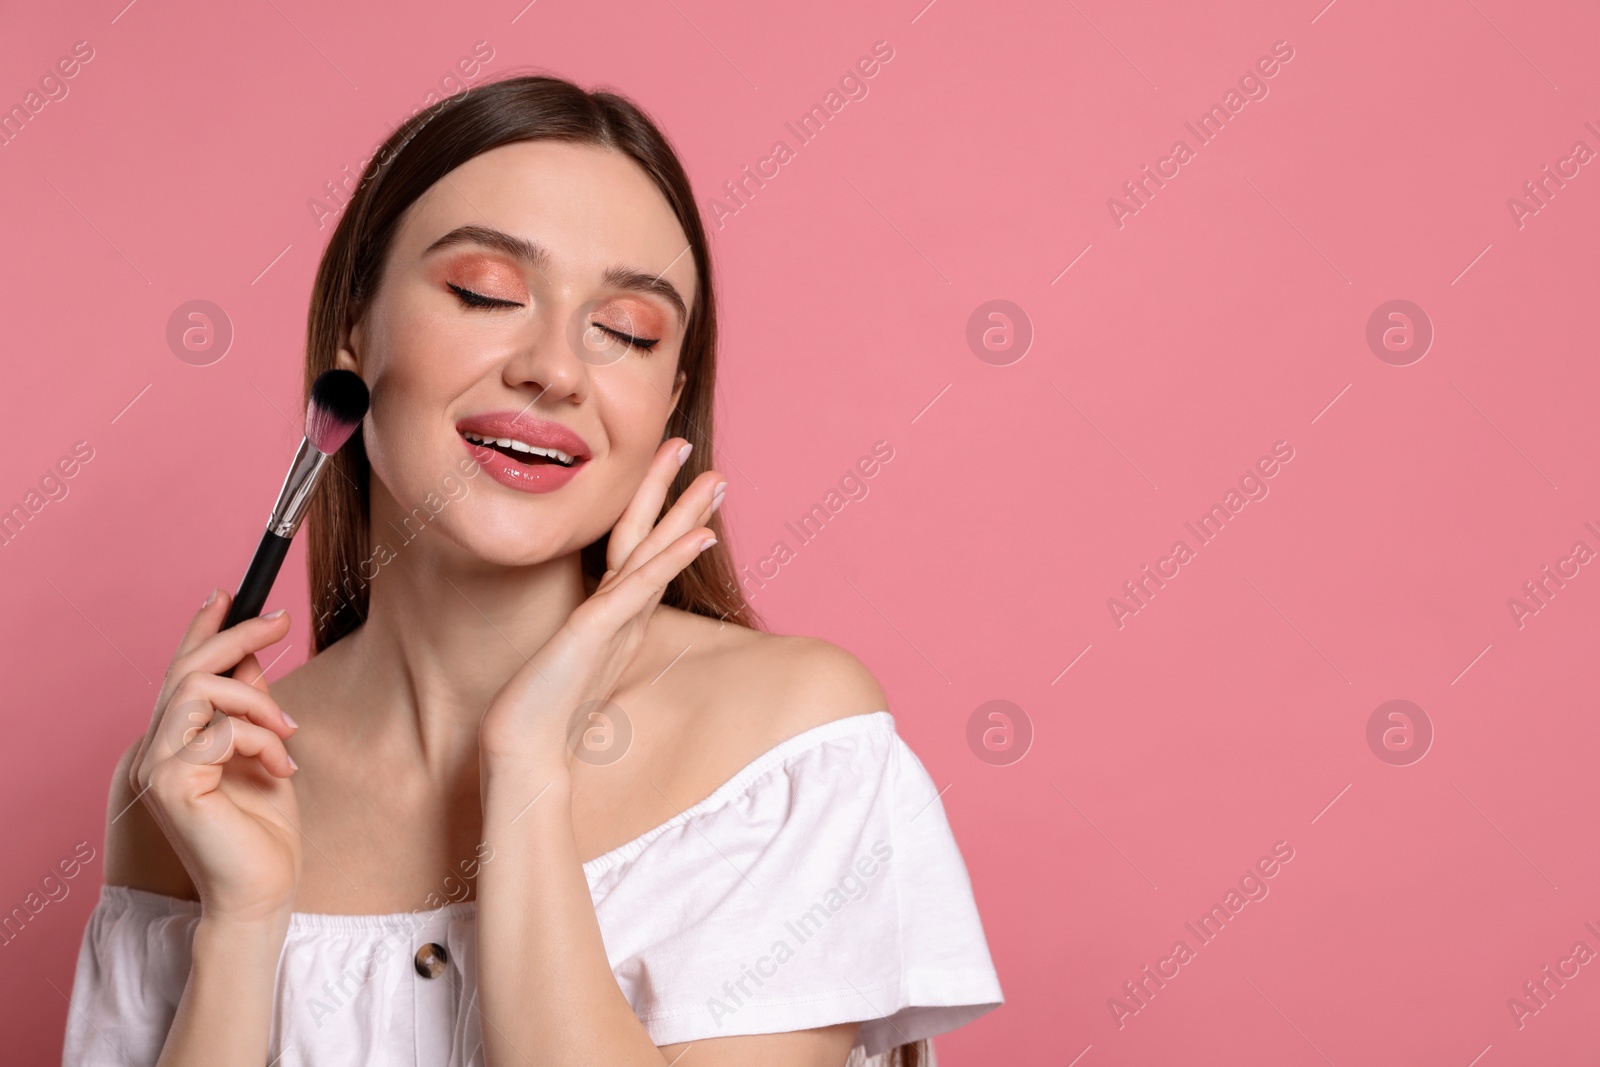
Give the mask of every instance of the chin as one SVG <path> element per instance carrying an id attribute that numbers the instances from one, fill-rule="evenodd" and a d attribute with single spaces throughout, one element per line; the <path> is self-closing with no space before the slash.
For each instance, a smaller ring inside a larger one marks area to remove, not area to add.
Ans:
<path id="1" fill-rule="evenodd" d="M 545 562 L 577 550 L 585 543 L 562 532 L 547 530 L 533 534 L 526 523 L 515 525 L 507 524 L 493 528 L 478 527 L 470 531 L 456 531 L 452 539 L 468 556 L 485 563 L 506 567 L 525 567 Z"/>
<path id="2" fill-rule="evenodd" d="M 531 566 L 578 551 L 599 537 L 603 531 L 591 534 L 573 527 L 571 509 L 559 507 L 509 507 L 480 500 L 472 510 L 463 508 L 450 517 L 440 516 L 438 532 L 471 557 L 486 563 L 508 567 Z"/>

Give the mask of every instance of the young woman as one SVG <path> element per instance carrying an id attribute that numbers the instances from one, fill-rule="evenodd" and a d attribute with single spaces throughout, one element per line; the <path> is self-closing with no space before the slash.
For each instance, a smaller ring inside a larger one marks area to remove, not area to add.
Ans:
<path id="1" fill-rule="evenodd" d="M 661 132 L 627 99 L 544 77 L 512 77 L 472 89 L 401 125 L 369 164 L 322 258 L 309 314 L 306 383 L 335 365 L 359 374 L 371 390 L 371 410 L 325 477 L 306 527 L 313 599 L 312 658 L 269 687 L 256 654 L 292 635 L 284 611 L 219 630 L 231 598 L 214 591 L 179 642 L 147 733 L 129 748 L 112 779 L 104 888 L 80 951 L 66 1044 L 66 1065 L 666 1065 L 818 1065 L 923 1059 L 930 1039 L 1001 1002 L 967 875 L 932 780 L 899 736 L 875 678 L 850 654 L 821 640 L 762 632 L 715 537 L 726 483 L 712 461 L 715 308 L 707 242 L 686 176 Z"/>

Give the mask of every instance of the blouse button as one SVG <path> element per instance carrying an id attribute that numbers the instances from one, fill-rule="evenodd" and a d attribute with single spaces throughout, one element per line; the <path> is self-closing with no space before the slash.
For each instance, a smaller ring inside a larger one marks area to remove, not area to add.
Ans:
<path id="1" fill-rule="evenodd" d="M 420 976 L 431 979 L 443 974 L 448 960 L 447 953 L 442 945 L 435 943 L 429 943 L 422 946 L 415 955 L 414 960 L 415 969 Z"/>

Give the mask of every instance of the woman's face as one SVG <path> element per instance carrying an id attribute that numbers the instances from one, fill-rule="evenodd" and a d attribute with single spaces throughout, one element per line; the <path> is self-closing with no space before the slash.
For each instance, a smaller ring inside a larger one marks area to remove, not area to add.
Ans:
<path id="1" fill-rule="evenodd" d="M 695 268 L 687 239 L 663 195 L 637 165 L 616 151 L 549 141 L 508 144 L 475 157 L 442 178 L 404 213 L 375 298 L 339 353 L 339 365 L 362 374 L 373 400 L 362 430 L 373 473 L 374 543 L 387 519 L 398 527 L 414 508 L 426 508 L 410 526 L 429 525 L 474 556 L 503 565 L 528 564 L 578 550 L 612 527 L 641 483 L 682 387 L 677 365 L 687 320 L 697 298 Z M 464 479 L 463 461 L 476 461 L 481 469 Z"/>

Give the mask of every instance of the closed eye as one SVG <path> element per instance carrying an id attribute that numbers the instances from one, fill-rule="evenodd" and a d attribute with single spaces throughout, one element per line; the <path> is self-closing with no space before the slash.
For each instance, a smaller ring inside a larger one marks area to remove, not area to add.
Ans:
<path id="1" fill-rule="evenodd" d="M 477 308 L 523 307 L 524 305 L 518 302 L 488 297 L 447 281 L 448 286 L 466 306 Z M 591 323 L 592 327 L 597 328 L 612 337 L 631 347 L 636 348 L 648 353 L 659 343 L 660 339 L 639 338 L 599 323 Z"/>
<path id="2" fill-rule="evenodd" d="M 649 352 L 654 346 L 658 344 L 660 339 L 645 339 L 637 338 L 598 323 L 591 323 L 591 326 L 599 329 L 628 345 Z"/>
<path id="3" fill-rule="evenodd" d="M 472 307 L 484 308 L 497 307 L 522 307 L 522 303 L 485 296 L 459 286 L 453 283 L 447 282 L 447 286 L 456 294 L 463 304 Z"/>

